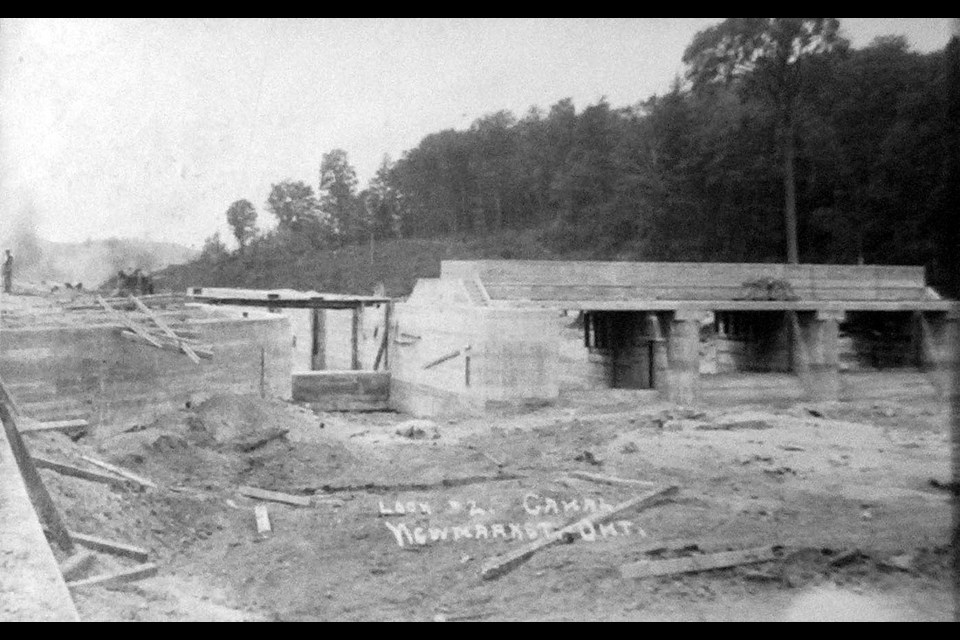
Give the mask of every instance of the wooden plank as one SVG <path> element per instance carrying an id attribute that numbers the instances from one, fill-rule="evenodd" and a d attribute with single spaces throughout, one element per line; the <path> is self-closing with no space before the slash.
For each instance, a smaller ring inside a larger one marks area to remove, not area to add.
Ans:
<path id="1" fill-rule="evenodd" d="M 382 362 L 384 370 L 389 370 L 389 351 L 390 329 L 392 318 L 392 303 L 385 306 L 384 315 L 384 329 L 382 342 L 378 351 L 373 369 L 375 371 L 379 370 Z"/>
<path id="2" fill-rule="evenodd" d="M 377 306 L 391 302 L 390 298 L 374 296 L 362 296 L 325 293 L 321 294 L 284 290 L 277 291 L 221 288 L 191 288 L 186 295 L 193 300 L 209 304 L 218 304 L 228 306 L 252 306 L 291 309 L 310 309 L 347 310 L 365 306 Z"/>
<path id="3" fill-rule="evenodd" d="M 668 286 L 555 285 L 531 285 L 527 284 L 505 285 L 489 285 L 489 291 L 494 300 L 562 301 L 589 300 L 609 301 L 646 300 L 687 301 L 712 300 L 748 301 L 751 297 L 748 289 L 742 286 L 708 286 L 702 281 L 690 286 L 682 286 L 675 284 Z M 853 302 L 895 302 L 922 301 L 925 297 L 925 290 L 918 288 L 889 288 L 885 289 L 854 287 L 836 288 L 814 288 L 794 285 L 793 291 L 800 300 L 808 301 Z"/>
<path id="4" fill-rule="evenodd" d="M 267 537 L 273 532 L 268 509 L 265 505 L 257 505 L 255 508 L 255 515 L 258 534 L 261 537 Z"/>
<path id="5" fill-rule="evenodd" d="M 136 342 L 144 343 L 153 346 L 157 343 L 155 340 L 146 341 L 140 336 L 131 331 L 123 331 L 120 335 L 124 338 Z M 160 350 L 174 351 L 179 353 L 182 351 L 180 345 L 158 342 Z M 193 348 L 195 354 L 204 359 L 213 359 L 213 352 L 208 350 L 197 348 Z"/>
<path id="6" fill-rule="evenodd" d="M 640 579 L 654 577 L 696 573 L 756 564 L 774 561 L 778 559 L 775 547 L 763 547 L 761 548 L 676 559 L 640 562 L 621 566 L 621 576 L 626 579 Z"/>
<path id="7" fill-rule="evenodd" d="M 72 420 L 49 422 L 38 422 L 30 420 L 21 420 L 20 425 L 20 433 L 30 433 L 71 430 L 81 428 L 85 428 L 90 426 L 88 420 Z"/>
<path id="8" fill-rule="evenodd" d="M 239 493 L 243 496 L 259 500 L 284 504 L 301 507 L 310 507 L 313 501 L 308 497 L 294 496 L 287 494 L 250 487 L 239 487 Z"/>
<path id="9" fill-rule="evenodd" d="M 444 262 L 442 269 L 443 277 L 478 278 L 487 284 L 514 283 L 573 285 L 600 284 L 614 286 L 670 286 L 676 283 L 691 284 L 706 282 L 739 286 L 745 281 L 765 277 L 816 284 L 821 281 L 837 281 L 867 288 L 879 285 L 925 287 L 925 275 L 923 267 L 885 267 L 842 265 L 726 264 L 692 263 L 627 263 L 520 261 L 502 262 L 457 263 Z"/>
<path id="10" fill-rule="evenodd" d="M 351 366 L 352 370 L 357 371 L 361 369 L 361 365 L 359 352 L 360 330 L 360 326 L 362 318 L 361 311 L 361 307 L 353 307 L 351 326 Z"/>
<path id="11" fill-rule="evenodd" d="M 422 371 L 430 370 L 470 352 L 472 348 L 470 345 L 454 352 L 443 356 L 423 366 Z"/>
<path id="12" fill-rule="evenodd" d="M 631 511 L 640 511 L 662 503 L 678 493 L 679 487 L 667 487 L 638 497 L 616 506 L 613 510 L 603 514 L 597 514 L 577 521 L 564 527 L 554 535 L 542 538 L 519 549 L 484 563 L 480 576 L 485 580 L 497 579 L 520 566 L 540 551 L 566 542 L 583 528 L 600 526 Z"/>
<path id="13" fill-rule="evenodd" d="M 79 579 L 89 571 L 96 561 L 96 556 L 88 552 L 78 552 L 68 558 L 64 562 L 60 567 L 61 574 L 64 580 L 68 582 Z"/>
<path id="14" fill-rule="evenodd" d="M 311 328 L 312 339 L 311 352 L 311 371 L 322 371 L 327 368 L 326 361 L 326 311 L 322 309 L 312 309 Z"/>
<path id="15" fill-rule="evenodd" d="M 164 334 L 178 343 L 181 349 L 194 364 L 200 364 L 200 358 L 189 345 L 182 341 L 180 337 L 156 314 L 140 300 L 136 297 L 131 295 L 130 298 L 138 309 L 149 317 Z"/>
<path id="16" fill-rule="evenodd" d="M 503 300 L 495 301 L 494 306 L 512 308 L 559 309 L 571 311 L 666 311 L 684 311 L 724 312 L 743 311 L 747 312 L 784 311 L 812 312 L 821 311 L 866 312 L 904 312 L 921 311 L 933 313 L 960 312 L 960 303 L 952 301 L 852 301 L 809 301 L 788 302 L 766 301 L 724 300 L 652 300 L 648 299 L 610 300 L 582 299 L 567 301 L 545 301 Z"/>
<path id="17" fill-rule="evenodd" d="M 106 575 L 99 576 L 83 580 L 67 583 L 67 587 L 71 589 L 76 589 L 94 586 L 100 586 L 105 587 L 116 586 L 149 578 L 156 576 L 159 572 L 159 567 L 155 564 L 145 564 L 134 568 Z"/>
<path id="18" fill-rule="evenodd" d="M 130 545 L 83 534 L 71 531 L 70 536 L 77 544 L 91 550 L 110 555 L 131 559 L 138 562 L 144 563 L 148 561 L 149 557 L 149 553 L 147 550 Z"/>
<path id="19" fill-rule="evenodd" d="M 45 486 L 19 431 L 18 418 L 13 400 L 0 377 L 0 417 L 6 437 L 27 489 L 31 501 L 42 523 L 46 525 L 58 546 L 66 553 L 73 555 L 75 546 L 57 508 Z"/>
<path id="20" fill-rule="evenodd" d="M 41 457 L 33 456 L 33 461 L 37 468 L 50 470 L 65 476 L 86 480 L 92 482 L 104 484 L 120 489 L 125 489 L 129 488 L 130 484 L 128 480 L 114 476 L 79 468 L 63 463 L 48 460 Z"/>
<path id="21" fill-rule="evenodd" d="M 134 473 L 108 463 L 86 456 L 81 456 L 82 459 L 87 462 L 124 478 L 132 481 L 144 487 L 155 489 L 159 488 L 156 484 Z"/>
<path id="22" fill-rule="evenodd" d="M 108 302 L 98 295 L 97 300 L 103 309 L 117 321 L 125 326 L 142 340 L 159 349 L 163 349 L 162 345 L 151 336 L 139 325 L 131 320 L 122 312 L 116 311 Z"/>
<path id="23" fill-rule="evenodd" d="M 584 472 L 576 471 L 569 474 L 573 478 L 607 486 L 621 487 L 650 488 L 657 486 L 657 483 L 601 475 Z"/>

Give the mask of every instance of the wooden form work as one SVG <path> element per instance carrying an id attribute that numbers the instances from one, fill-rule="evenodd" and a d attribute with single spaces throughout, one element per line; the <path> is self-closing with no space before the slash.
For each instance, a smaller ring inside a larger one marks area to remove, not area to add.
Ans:
<path id="1" fill-rule="evenodd" d="M 441 279 L 480 280 L 488 294 L 492 306 L 562 308 L 570 310 L 614 311 L 910 311 L 948 311 L 960 308 L 956 302 L 942 300 L 928 288 L 923 267 L 824 265 L 669 263 L 612 263 L 590 262 L 496 261 L 453 262 L 443 262 Z M 759 300 L 751 298 L 745 285 L 760 280 L 774 280 L 789 283 L 797 300 Z"/>
<path id="2" fill-rule="evenodd" d="M 364 309 L 384 306 L 384 330 L 381 343 L 372 370 L 389 369 L 389 345 L 393 303 L 390 298 L 377 296 L 354 296 L 334 294 L 317 294 L 288 291 L 278 292 L 252 290 L 195 288 L 188 291 L 188 297 L 198 302 L 211 305 L 262 308 L 272 311 L 287 310 L 311 310 L 311 362 L 313 371 L 322 371 L 327 369 L 326 348 L 326 311 L 351 311 L 351 368 L 356 371 L 363 370 L 360 355 L 360 334 Z"/>
<path id="3" fill-rule="evenodd" d="M 130 296 L 128 301 L 134 308 L 147 316 L 163 335 L 153 335 L 149 329 L 141 324 L 127 313 L 119 310 L 101 296 L 97 298 L 98 303 L 115 321 L 127 328 L 121 335 L 126 339 L 143 343 L 158 349 L 176 351 L 184 354 L 195 364 L 200 364 L 201 359 L 213 359 L 213 354 L 208 350 L 202 349 L 198 346 L 192 346 L 187 339 L 177 334 L 167 323 L 140 300 L 134 296 Z"/>

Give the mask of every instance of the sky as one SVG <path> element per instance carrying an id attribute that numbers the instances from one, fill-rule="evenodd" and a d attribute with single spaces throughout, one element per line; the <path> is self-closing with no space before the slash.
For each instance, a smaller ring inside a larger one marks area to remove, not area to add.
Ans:
<path id="1" fill-rule="evenodd" d="M 480 116 L 505 109 L 521 115 L 534 105 L 544 108 L 569 97 L 580 109 L 605 97 L 613 106 L 628 106 L 667 90 L 682 68 L 681 57 L 695 34 L 723 18 L 520 18 L 352 19 L 0 19 L 0 238 L 25 225 L 47 240 L 79 243 L 89 238 L 126 237 L 175 242 L 196 248 L 215 230 L 229 238 L 224 214 L 231 203 L 244 197 L 255 204 L 265 227 L 270 216 L 263 208 L 272 184 L 291 178 L 316 186 L 321 155 L 335 148 L 345 149 L 364 184 L 387 155 L 396 159 L 430 133 L 449 128 L 466 128 Z M 950 18 L 842 18 L 845 35 L 861 47 L 881 35 L 904 34 L 915 49 L 926 52 L 943 48 L 950 38 Z"/>

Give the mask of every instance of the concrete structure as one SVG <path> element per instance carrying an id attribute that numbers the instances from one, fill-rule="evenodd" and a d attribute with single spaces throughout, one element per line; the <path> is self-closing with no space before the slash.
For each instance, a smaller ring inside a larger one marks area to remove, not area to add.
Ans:
<path id="1" fill-rule="evenodd" d="M 289 348 L 292 361 L 292 395 L 294 400 L 306 403 L 319 410 L 334 411 L 382 411 L 388 409 L 389 375 L 377 371 L 389 368 L 390 317 L 393 302 L 389 299 L 375 296 L 356 296 L 285 290 L 260 291 L 253 290 L 198 288 L 187 292 L 192 299 L 208 304 L 237 311 L 253 308 L 265 309 L 272 314 L 288 318 L 291 331 Z"/>
<path id="2" fill-rule="evenodd" d="M 260 394 L 287 399 L 291 398 L 290 377 L 291 365 L 289 321 L 284 317 L 255 311 L 206 313 L 199 309 L 161 315 L 169 320 L 200 334 L 201 340 L 213 350 L 213 359 L 196 364 L 177 352 L 159 350 L 122 338 L 121 329 L 104 316 L 88 324 L 5 328 L 0 335 L 0 370 L 26 415 L 37 420 L 83 418 L 93 424 L 120 428 L 149 423 L 159 415 L 220 394 Z"/>
<path id="3" fill-rule="evenodd" d="M 554 373 L 557 353 L 554 332 L 550 330 L 554 312 L 532 309 L 499 309 L 479 304 L 481 293 L 455 279 L 451 280 L 420 281 L 407 302 L 396 305 L 392 333 L 391 404 L 395 409 L 416 415 L 455 414 L 479 414 L 493 407 L 548 402 L 556 398 L 559 392 Z"/>
<path id="4" fill-rule="evenodd" d="M 869 396 L 873 388 L 887 394 L 892 386 L 914 394 L 946 394 L 956 363 L 951 337 L 957 332 L 960 304 L 943 300 L 927 286 L 922 267 L 863 267 L 828 265 L 675 264 L 481 261 L 443 263 L 441 279 L 421 281 L 408 302 L 396 306 L 392 402 L 398 408 L 420 414 L 457 410 L 478 412 L 494 404 L 551 401 L 565 388 L 653 389 L 669 400 L 685 405 L 700 400 L 830 400 Z M 458 349 L 470 355 L 445 361 L 438 372 L 428 361 Z M 756 283 L 775 284 L 783 290 L 771 299 L 757 294 Z"/>

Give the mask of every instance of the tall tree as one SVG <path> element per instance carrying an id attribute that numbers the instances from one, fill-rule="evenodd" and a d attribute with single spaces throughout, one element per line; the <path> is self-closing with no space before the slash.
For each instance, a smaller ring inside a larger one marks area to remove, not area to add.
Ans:
<path id="1" fill-rule="evenodd" d="M 798 236 L 796 163 L 798 118 L 809 79 L 811 63 L 820 55 L 846 48 L 847 42 L 839 35 L 839 21 L 835 18 L 730 18 L 719 25 L 700 32 L 683 56 L 689 68 L 688 77 L 696 87 L 716 83 L 737 83 L 746 97 L 760 100 L 775 111 L 779 125 L 779 147 L 783 168 L 784 214 L 788 263 L 799 263 L 800 256 Z"/>
<path id="2" fill-rule="evenodd" d="M 398 236 L 400 228 L 400 210 L 397 192 L 392 183 L 391 176 L 394 165 L 388 156 L 384 156 L 379 169 L 371 180 L 368 187 L 358 198 L 364 203 L 368 218 L 367 222 L 374 236 L 380 238 L 389 238 Z"/>
<path id="3" fill-rule="evenodd" d="M 277 218 L 279 229 L 296 233 L 307 231 L 319 223 L 319 205 L 313 190 L 309 185 L 299 181 L 285 181 L 278 184 L 273 185 L 267 201 L 267 209 Z"/>
<path id="4" fill-rule="evenodd" d="M 200 256 L 200 261 L 210 264 L 215 264 L 221 260 L 229 254 L 226 246 L 222 240 L 219 232 L 216 232 L 212 235 L 205 239 Z"/>
<path id="5" fill-rule="evenodd" d="M 333 228 L 334 232 L 341 242 L 361 238 L 366 227 L 363 220 L 363 209 L 357 197 L 357 188 L 358 182 L 355 169 L 349 163 L 347 152 L 340 149 L 336 149 L 323 156 L 320 167 L 319 178 L 320 209 Z"/>
<path id="6" fill-rule="evenodd" d="M 227 220 L 238 243 L 241 252 L 248 242 L 255 236 L 257 231 L 256 227 L 257 213 L 252 203 L 245 199 L 234 202 L 228 209 L 226 214 Z"/>
<path id="7" fill-rule="evenodd" d="M 960 298 L 960 229 L 960 174 L 960 18 L 952 18 L 953 36 L 946 52 L 947 78 L 947 133 L 945 142 L 947 157 L 946 186 L 947 192 L 942 212 L 940 261 L 944 272 L 943 277 L 945 288 L 950 295 Z"/>

